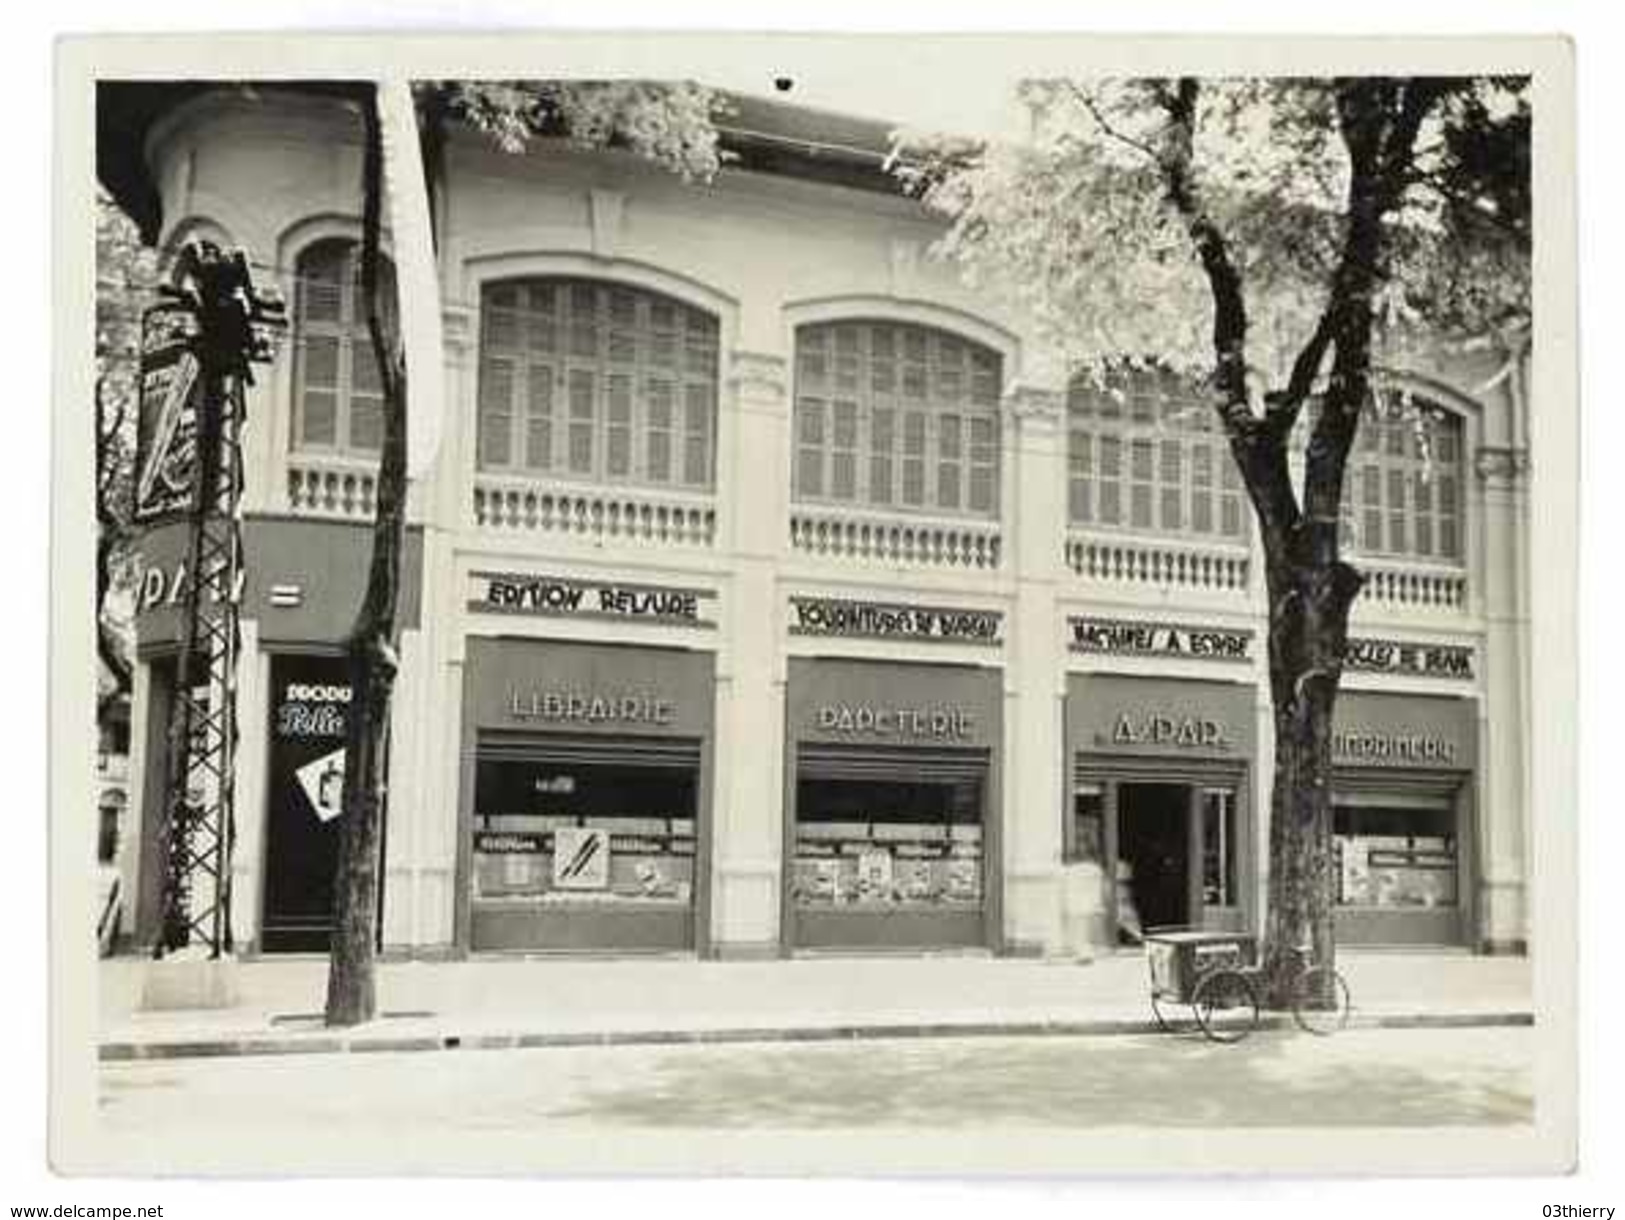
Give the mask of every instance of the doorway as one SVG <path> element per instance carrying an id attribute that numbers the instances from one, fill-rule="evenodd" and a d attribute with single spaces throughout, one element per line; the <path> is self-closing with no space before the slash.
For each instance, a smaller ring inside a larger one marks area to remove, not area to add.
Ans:
<path id="1" fill-rule="evenodd" d="M 1119 799 L 1118 856 L 1127 866 L 1129 888 L 1143 929 L 1191 923 L 1191 801 L 1189 785 L 1161 783 L 1123 783 Z"/>

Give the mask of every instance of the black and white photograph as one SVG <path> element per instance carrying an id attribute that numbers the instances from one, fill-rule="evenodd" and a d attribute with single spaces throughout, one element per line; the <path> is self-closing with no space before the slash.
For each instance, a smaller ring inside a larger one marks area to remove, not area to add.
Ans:
<path id="1" fill-rule="evenodd" d="M 587 1173 L 1563 1173 L 1575 1164 L 1575 362 L 1571 47 L 1561 41 L 688 36 L 399 40 L 383 55 L 352 38 L 68 40 L 58 57 L 58 244 L 79 272 L 59 278 L 54 567 L 51 744 L 53 1163 L 66 1174 Z"/>

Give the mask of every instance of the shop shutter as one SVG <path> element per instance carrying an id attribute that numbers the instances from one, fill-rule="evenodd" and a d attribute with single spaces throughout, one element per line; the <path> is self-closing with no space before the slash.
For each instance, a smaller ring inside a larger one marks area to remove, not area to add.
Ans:
<path id="1" fill-rule="evenodd" d="M 959 749 L 802 744 L 797 751 L 797 780 L 835 779 L 924 783 L 947 783 L 985 780 L 989 764 L 989 752 L 984 749 Z"/>
<path id="2" fill-rule="evenodd" d="M 527 733 L 490 730 L 479 735 L 476 750 L 478 760 L 535 762 L 553 765 L 602 765 L 636 767 L 699 767 L 701 751 L 700 740 L 578 734 Z"/>

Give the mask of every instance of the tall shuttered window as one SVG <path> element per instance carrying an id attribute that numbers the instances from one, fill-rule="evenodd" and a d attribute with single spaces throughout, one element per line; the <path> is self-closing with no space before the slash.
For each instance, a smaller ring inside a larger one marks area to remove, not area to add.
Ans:
<path id="1" fill-rule="evenodd" d="M 368 456 L 378 454 L 382 443 L 382 391 L 365 319 L 360 280 L 360 247 L 346 238 L 316 242 L 300 253 L 295 270 L 292 445 L 297 451 Z M 395 312 L 394 268 L 385 260 L 379 286 L 381 307 L 389 314 Z"/>
<path id="2" fill-rule="evenodd" d="M 1242 485 L 1212 410 L 1195 389 L 1162 371 L 1141 370 L 1112 377 L 1102 385 L 1087 377 L 1077 379 L 1068 393 L 1068 497 L 1070 522 L 1078 527 L 1176 535 L 1239 543 L 1245 540 L 1248 520 Z"/>
<path id="3" fill-rule="evenodd" d="M 1417 399 L 1387 403 L 1387 409 L 1369 408 L 1358 429 L 1345 478 L 1343 524 L 1345 545 L 1355 554 L 1454 565 L 1464 561 L 1463 508 L 1465 450 L 1462 418 L 1430 403 Z"/>
<path id="4" fill-rule="evenodd" d="M 720 335 L 715 317 L 666 296 L 626 286 L 581 279 L 547 278 L 504 281 L 487 285 L 482 293 L 476 458 L 480 470 L 707 492 L 714 488 Z"/>
<path id="5" fill-rule="evenodd" d="M 878 321 L 844 321 L 800 327 L 796 336 L 793 492 L 797 501 L 845 504 L 871 509 L 987 517 L 998 515 L 1001 359 L 996 352 L 950 333 L 918 326 Z"/>

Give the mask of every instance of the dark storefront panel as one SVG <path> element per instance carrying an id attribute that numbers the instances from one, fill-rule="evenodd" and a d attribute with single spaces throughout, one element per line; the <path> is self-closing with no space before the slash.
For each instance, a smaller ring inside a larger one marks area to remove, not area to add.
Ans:
<path id="1" fill-rule="evenodd" d="M 988 670 L 859 662 L 797 660 L 790 666 L 785 931 L 788 947 L 867 950 L 997 946 L 997 853 L 995 744 L 999 735 L 997 673 Z"/>
<path id="2" fill-rule="evenodd" d="M 668 951 L 704 948 L 707 772 L 713 692 L 709 653 L 505 640 L 470 640 L 465 715 L 465 941 L 474 951 Z"/>
<path id="3" fill-rule="evenodd" d="M 351 691 L 347 662 L 343 657 L 275 656 L 271 664 L 271 693 L 261 949 L 266 952 L 325 952 L 329 949 L 343 793 L 343 757 Z"/>
<path id="4" fill-rule="evenodd" d="M 1236 683 L 1098 675 L 1074 675 L 1069 684 L 1066 718 L 1073 784 L 1063 835 L 1065 857 L 1099 865 L 1108 923 L 1131 942 L 1152 926 L 1193 926 L 1240 930 L 1252 919 L 1245 881 L 1254 868 L 1248 830 L 1248 774 L 1255 752 L 1253 689 Z"/>
<path id="5" fill-rule="evenodd" d="M 1476 765 L 1476 727 L 1470 700 L 1344 691 L 1337 702 L 1333 744 L 1334 767 L 1333 828 L 1337 891 L 1337 936 L 1344 943 L 1381 945 L 1464 944 L 1471 938 L 1473 885 L 1471 777 Z"/>

